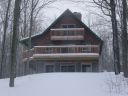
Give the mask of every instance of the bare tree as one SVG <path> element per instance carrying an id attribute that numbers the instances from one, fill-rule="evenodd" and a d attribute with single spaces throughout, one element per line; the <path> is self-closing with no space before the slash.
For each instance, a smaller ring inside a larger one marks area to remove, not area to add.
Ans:
<path id="1" fill-rule="evenodd" d="M 128 77 L 128 64 L 127 66 L 128 60 L 127 61 L 128 57 L 128 51 L 127 46 L 128 48 L 127 43 L 128 43 L 127 40 L 127 18 L 126 20 L 127 16 L 127 4 L 126 0 L 93 0 L 95 4 L 96 3 L 99 7 L 100 6 L 101 9 L 104 14 L 110 16 L 111 18 L 112 23 L 113 35 L 113 44 L 114 58 L 115 72 L 117 75 L 120 71 L 120 61 L 119 55 L 120 55 L 119 52 L 119 43 L 118 39 L 120 38 L 118 38 L 120 34 L 119 35 L 118 25 L 120 25 L 120 29 L 122 30 L 121 34 L 122 46 L 121 45 L 122 51 L 122 56 L 120 56 L 120 57 L 122 57 L 123 70 L 125 78 L 126 77 Z M 120 18 L 120 22 L 117 22 L 117 18 L 116 20 L 117 14 Z M 107 12 L 112 14 L 106 14 L 106 10 L 109 11 Z"/>
<path id="2" fill-rule="evenodd" d="M 91 1 L 87 1 L 90 3 L 95 3 L 97 6 L 98 8 L 100 8 L 103 14 L 110 17 L 111 19 L 112 26 L 113 36 L 113 51 L 114 57 L 113 55 L 114 59 L 114 64 L 115 68 L 114 66 L 115 72 L 115 74 L 119 74 L 120 72 L 120 59 L 119 48 L 118 33 L 118 27 L 117 22 L 118 24 L 116 16 L 116 4 L 117 0 L 93 0 Z M 70 0 L 73 2 L 78 2 L 76 3 L 80 2 L 85 3 L 85 1 L 83 0 Z M 95 6 L 92 7 L 97 7 Z"/>
<path id="3" fill-rule="evenodd" d="M 115 72 L 115 74 L 119 74 L 120 72 L 120 64 L 119 51 L 119 47 L 118 34 L 117 20 L 116 17 L 116 4 L 114 0 L 110 0 L 111 14 L 112 27 L 113 33 L 113 46 L 114 58 Z"/>
<path id="4" fill-rule="evenodd" d="M 8 0 L 8 4 L 6 12 L 5 20 L 4 25 L 4 30 L 2 44 L 1 55 L 0 68 L 0 78 L 2 78 L 2 66 L 4 62 L 5 52 L 5 43 L 7 30 L 8 24 L 8 16 L 10 8 L 11 2 L 11 0 Z"/>
<path id="5" fill-rule="evenodd" d="M 10 81 L 9 85 L 10 87 L 14 87 L 14 80 L 16 76 L 16 69 L 15 71 L 16 67 L 16 53 L 17 51 L 16 52 L 17 48 L 18 41 L 17 43 L 18 39 L 18 24 L 19 26 L 18 22 L 19 24 L 20 12 L 20 8 L 21 0 L 15 0 L 14 14 L 13 27 L 12 43 L 11 46 L 11 65 L 10 69 L 11 67 L 10 76 Z"/>
<path id="6" fill-rule="evenodd" d="M 123 64 L 123 68 L 124 76 L 127 77 L 128 77 L 128 64 L 127 66 L 128 60 L 127 62 L 128 56 L 128 47 L 127 34 L 127 4 L 126 0 L 122 0 L 123 12 L 122 25 L 122 47 L 123 45 L 122 49 L 123 61 L 122 59 Z"/>
<path id="7" fill-rule="evenodd" d="M 57 1 L 58 0 L 45 0 L 41 1 L 42 4 L 41 5 L 37 5 L 41 3 L 40 2 L 40 0 L 31 0 L 31 4 L 30 13 L 30 24 L 29 28 L 30 26 L 29 30 L 29 34 L 28 38 L 29 36 L 28 45 L 28 54 L 31 54 L 30 48 L 31 49 L 32 48 L 31 39 L 31 37 L 33 33 L 33 26 L 34 28 L 33 24 L 35 20 L 36 22 L 36 18 L 39 13 L 41 10 L 42 9 L 53 3 Z M 27 67 L 27 71 L 29 74 L 29 68 L 30 60 L 28 57 L 27 65 L 28 69 Z M 29 55 L 29 56 L 30 56 L 31 55 Z"/>

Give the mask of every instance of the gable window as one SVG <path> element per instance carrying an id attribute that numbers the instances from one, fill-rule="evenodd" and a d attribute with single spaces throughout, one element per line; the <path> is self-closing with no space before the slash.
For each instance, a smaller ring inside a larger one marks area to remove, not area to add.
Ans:
<path id="1" fill-rule="evenodd" d="M 75 28 L 76 25 L 74 24 L 62 24 L 62 27 L 65 28 Z"/>

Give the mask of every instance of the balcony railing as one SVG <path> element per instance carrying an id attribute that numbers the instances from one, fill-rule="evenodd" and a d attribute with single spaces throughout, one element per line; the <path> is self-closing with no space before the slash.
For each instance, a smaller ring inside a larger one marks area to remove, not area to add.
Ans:
<path id="1" fill-rule="evenodd" d="M 85 55 L 88 55 L 90 53 L 97 53 L 98 55 L 99 51 L 99 46 L 97 45 L 69 45 L 71 46 L 67 45 L 69 46 L 36 46 L 32 49 L 29 51 L 25 51 L 23 54 L 23 58 L 26 58 L 33 57 L 33 55 L 38 54 L 39 55 L 44 54 L 49 56 L 49 55 L 53 56 L 52 55 L 58 54 L 59 57 L 61 54 L 65 55 L 63 54 L 67 55 L 65 54 L 70 55 L 77 55 L 75 54 L 80 55 L 84 53 L 89 53 Z"/>
<path id="2" fill-rule="evenodd" d="M 56 29 L 51 29 L 51 40 L 84 40 L 84 28 L 58 28 Z"/>

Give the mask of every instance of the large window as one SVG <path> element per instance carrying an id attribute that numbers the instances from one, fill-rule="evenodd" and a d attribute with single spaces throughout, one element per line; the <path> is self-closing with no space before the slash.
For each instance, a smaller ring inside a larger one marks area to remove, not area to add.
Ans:
<path id="1" fill-rule="evenodd" d="M 67 65 L 61 65 L 61 72 L 75 72 L 75 65 L 69 65 L 71 64 Z"/>

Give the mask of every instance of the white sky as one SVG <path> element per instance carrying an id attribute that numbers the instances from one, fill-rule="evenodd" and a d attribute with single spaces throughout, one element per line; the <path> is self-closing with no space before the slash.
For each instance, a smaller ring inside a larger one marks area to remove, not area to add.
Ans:
<path id="1" fill-rule="evenodd" d="M 53 4 L 52 5 L 50 8 L 46 8 L 48 9 L 44 11 L 45 15 L 45 17 L 48 17 L 48 21 L 47 24 L 50 20 L 50 24 L 52 22 L 59 16 L 67 9 L 69 9 L 73 12 L 78 12 L 82 13 L 82 21 L 86 23 L 87 25 L 89 24 L 87 24 L 89 20 L 88 19 L 92 20 L 90 19 L 94 17 L 91 15 L 90 15 L 92 11 L 95 12 L 97 11 L 96 7 L 95 9 L 92 7 L 90 6 L 94 6 L 90 3 L 85 2 L 87 3 L 73 3 L 69 0 L 62 0 L 64 1 L 60 1 Z M 88 0 L 84 0 L 84 1 L 88 1 Z M 93 1 L 91 0 L 89 0 L 89 1 Z"/>

